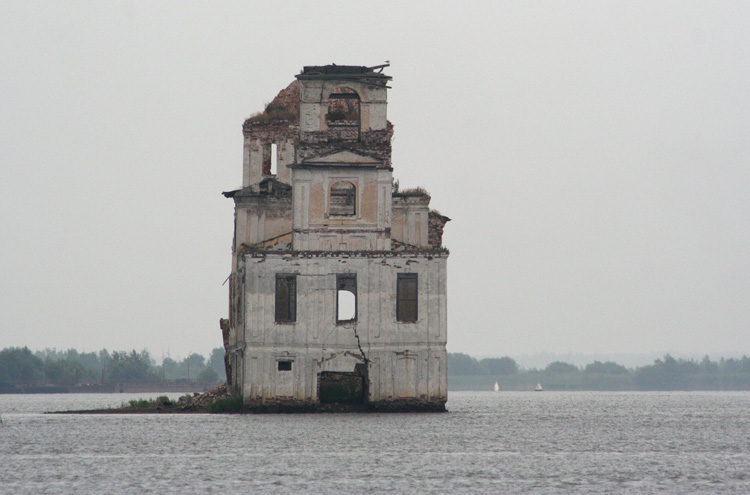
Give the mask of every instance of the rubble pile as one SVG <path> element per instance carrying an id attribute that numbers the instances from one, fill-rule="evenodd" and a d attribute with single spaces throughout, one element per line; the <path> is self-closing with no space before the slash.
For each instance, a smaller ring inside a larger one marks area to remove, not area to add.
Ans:
<path id="1" fill-rule="evenodd" d="M 219 386 L 202 393 L 195 393 L 192 395 L 187 395 L 180 397 L 176 403 L 176 407 L 179 409 L 188 410 L 203 410 L 218 400 L 230 397 L 225 383 Z"/>

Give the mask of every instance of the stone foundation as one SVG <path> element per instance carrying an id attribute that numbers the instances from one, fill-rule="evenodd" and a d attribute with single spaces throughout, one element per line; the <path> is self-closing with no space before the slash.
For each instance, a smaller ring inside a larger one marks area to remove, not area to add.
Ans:
<path id="1" fill-rule="evenodd" d="M 423 412 L 447 412 L 444 400 L 438 398 L 430 399 L 421 398 L 388 400 L 375 402 L 355 403 L 344 404 L 340 403 L 323 403 L 279 398 L 273 400 L 259 401 L 251 400 L 245 402 L 245 411 L 252 413 L 341 413 L 386 412 L 400 413 Z"/>

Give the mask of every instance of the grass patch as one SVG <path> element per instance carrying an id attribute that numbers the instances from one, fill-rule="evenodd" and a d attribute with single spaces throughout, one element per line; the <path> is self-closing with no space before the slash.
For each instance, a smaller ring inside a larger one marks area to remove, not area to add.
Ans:
<path id="1" fill-rule="evenodd" d="M 163 407 L 171 407 L 177 405 L 166 396 L 160 396 L 155 399 L 147 400 L 149 399 L 133 399 L 128 402 L 128 407 L 132 409 L 151 409 Z"/>
<path id="2" fill-rule="evenodd" d="M 299 113 L 298 109 L 291 109 L 281 106 L 267 104 L 265 108 L 264 112 L 254 114 L 249 117 L 248 121 L 253 122 L 258 122 L 277 121 L 284 120 L 295 121 L 299 119 Z"/>
<path id="3" fill-rule="evenodd" d="M 151 407 L 153 403 L 150 401 L 146 399 L 133 399 L 128 402 L 130 408 L 138 409 L 142 409 Z"/>
<path id="4" fill-rule="evenodd" d="M 243 400 L 241 396 L 231 397 L 223 399 L 220 399 L 213 403 L 208 406 L 209 413 L 237 413 L 242 412 L 243 408 Z"/>
<path id="5" fill-rule="evenodd" d="M 399 195 L 404 196 L 416 196 L 431 197 L 427 190 L 422 187 L 412 187 L 395 192 L 399 194 Z"/>

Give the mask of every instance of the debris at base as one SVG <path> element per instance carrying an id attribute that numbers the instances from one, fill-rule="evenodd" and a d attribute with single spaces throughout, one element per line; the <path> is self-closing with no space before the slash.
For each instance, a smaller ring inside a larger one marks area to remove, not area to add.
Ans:
<path id="1" fill-rule="evenodd" d="M 229 398 L 230 396 L 227 391 L 227 386 L 226 383 L 202 393 L 195 393 L 192 395 L 186 395 L 179 398 L 176 404 L 176 409 L 191 410 L 199 410 L 202 412 L 206 412 L 210 406 L 220 400 Z"/>
<path id="2" fill-rule="evenodd" d="M 162 413 L 205 413 L 212 412 L 212 405 L 231 398 L 227 391 L 227 385 L 223 384 L 203 393 L 187 394 L 174 401 L 165 396 L 160 396 L 155 399 L 134 399 L 118 408 L 86 410 L 56 411 L 52 414 L 139 414 Z"/>

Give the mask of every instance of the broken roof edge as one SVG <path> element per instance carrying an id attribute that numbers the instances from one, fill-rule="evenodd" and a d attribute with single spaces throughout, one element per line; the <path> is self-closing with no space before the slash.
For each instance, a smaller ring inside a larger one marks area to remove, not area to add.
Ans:
<path id="1" fill-rule="evenodd" d="M 243 125 L 243 129 L 248 126 L 282 123 L 292 124 L 299 121 L 300 104 L 299 81 L 294 80 L 283 89 L 279 91 L 272 101 L 265 105 L 263 111 L 257 112 L 253 114 L 244 121 Z"/>
<path id="2" fill-rule="evenodd" d="M 438 211 L 433 209 L 428 212 L 429 216 L 434 216 L 439 218 L 444 222 L 446 223 L 452 220 L 452 219 L 439 213 Z"/>
<path id="3" fill-rule="evenodd" d="M 391 65 L 387 63 L 381 65 L 370 67 L 363 66 L 343 65 L 332 64 L 320 66 L 304 66 L 300 74 L 295 75 L 296 79 L 332 79 L 371 80 L 366 82 L 375 85 L 380 85 L 385 86 L 392 77 L 382 73 L 383 69 Z M 379 68 L 378 72 L 374 71 Z"/>
<path id="4" fill-rule="evenodd" d="M 275 184 L 277 192 L 287 193 L 291 193 L 292 186 L 273 177 L 264 177 L 261 181 L 242 188 L 221 192 L 226 198 L 230 198 L 246 196 L 255 196 L 265 194 L 272 194 L 268 192 L 259 190 L 261 186 L 271 183 Z"/>

